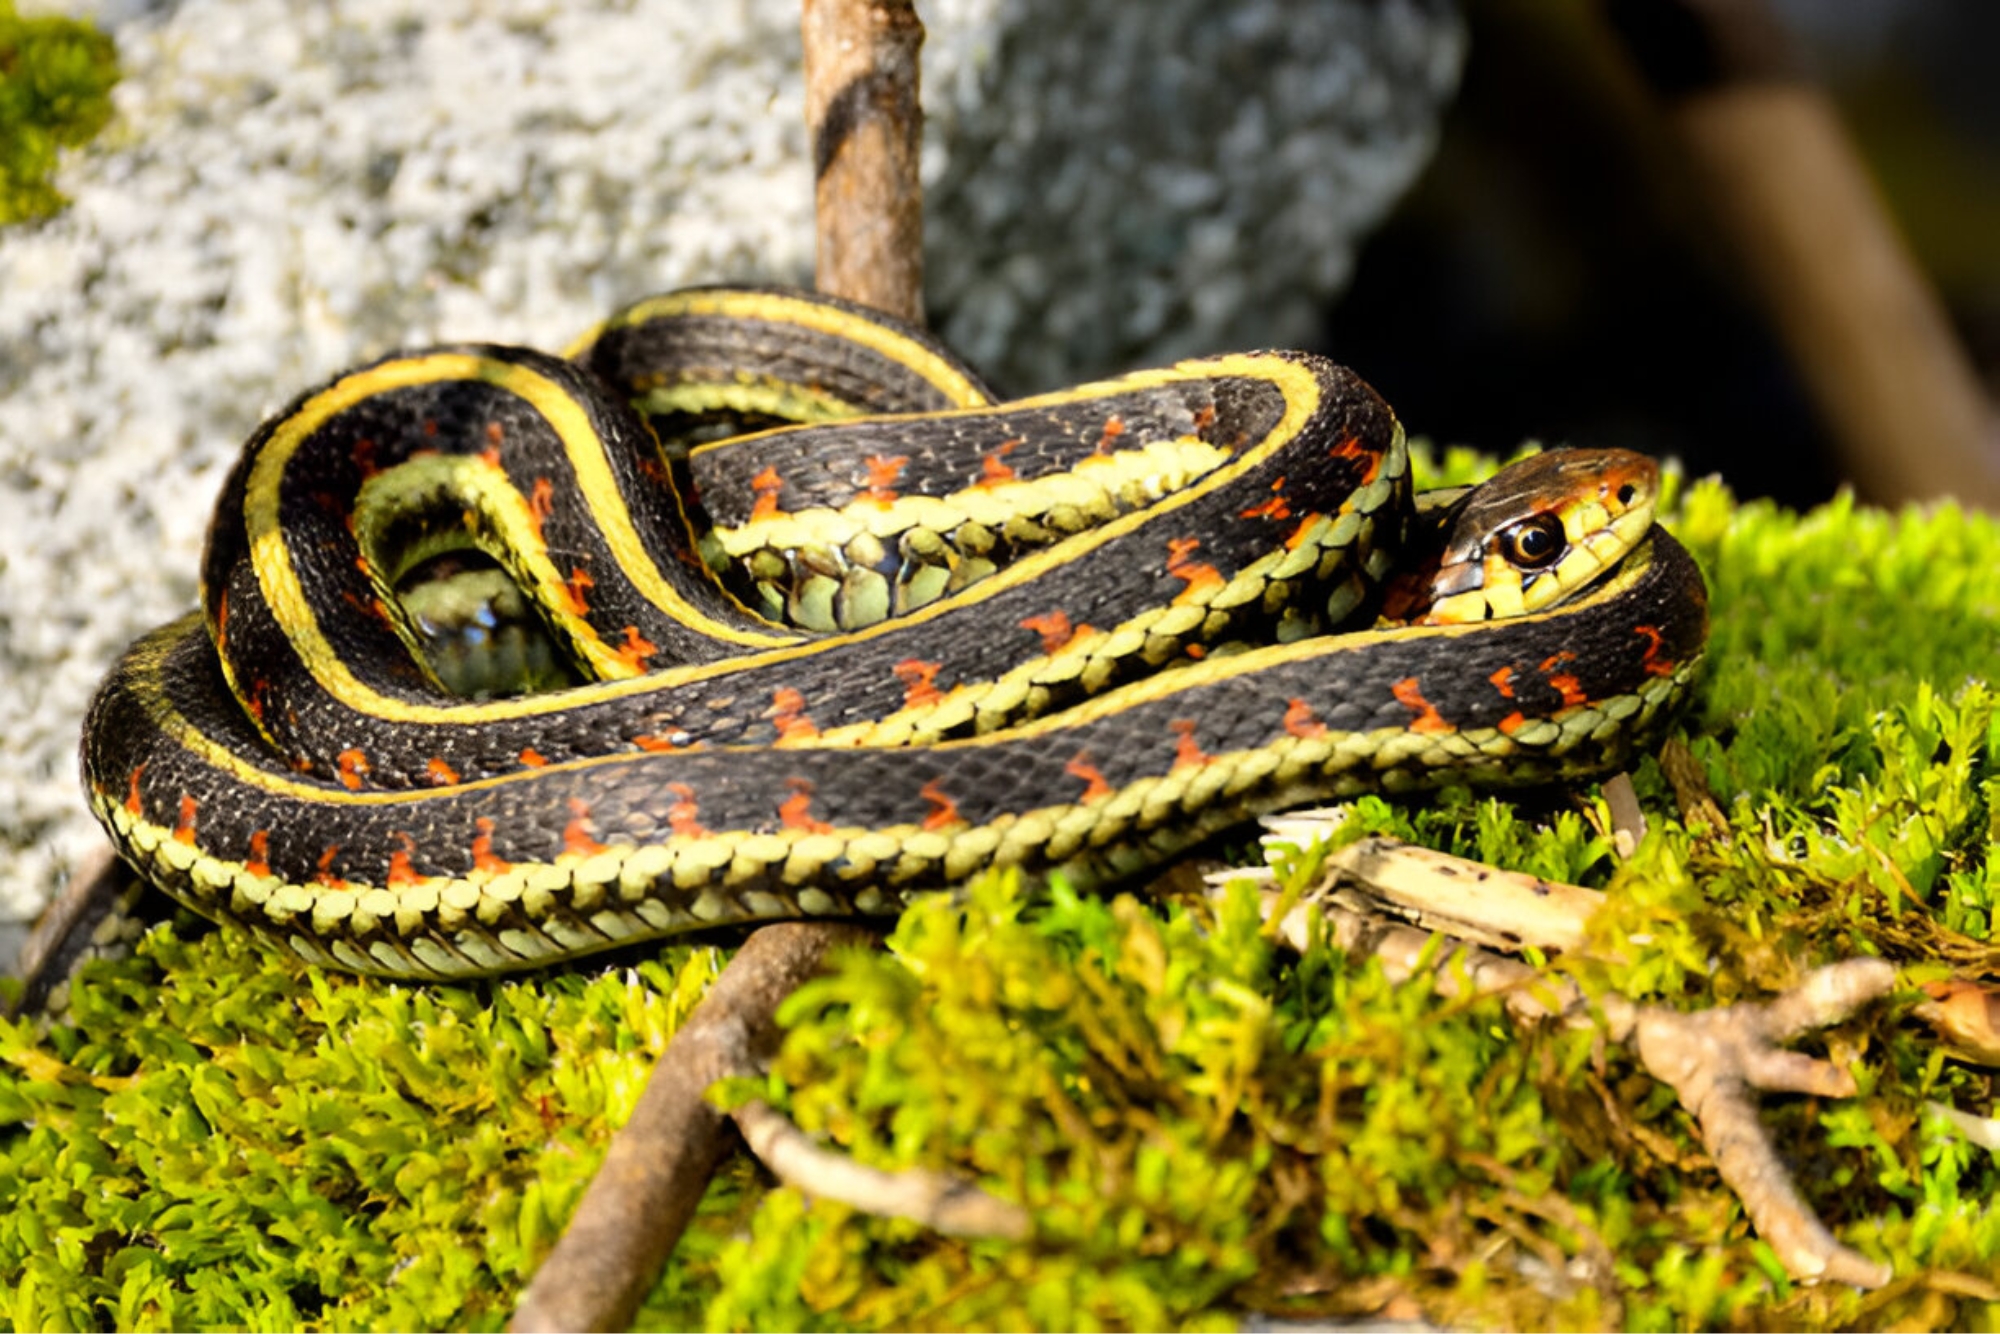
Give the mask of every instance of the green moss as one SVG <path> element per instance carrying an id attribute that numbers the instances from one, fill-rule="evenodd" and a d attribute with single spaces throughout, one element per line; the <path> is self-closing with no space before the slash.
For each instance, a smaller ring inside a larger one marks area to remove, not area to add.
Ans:
<path id="1" fill-rule="evenodd" d="M 867 1163 L 949 1168 L 1031 1208 L 1036 1234 L 1024 1245 L 959 1241 L 804 1200 L 734 1163 L 643 1314 L 646 1324 L 745 1327 L 1213 1327 L 1241 1312 L 1422 1314 L 1445 1325 L 1543 1327 L 1989 1327 L 2000 1322 L 2000 1172 L 1925 1104 L 1988 1110 L 1988 1074 L 1948 1059 L 1898 1003 L 1801 1044 L 1857 1066 L 1866 1096 L 1842 1102 L 1772 1097 L 1763 1110 L 1812 1204 L 1850 1245 L 1894 1261 L 1900 1280 L 1881 1295 L 1792 1285 L 1716 1179 L 1667 1092 L 1591 1033 L 1517 1034 L 1494 1003 L 1452 1003 L 1319 943 L 1299 957 L 1267 942 L 1242 891 L 1218 905 L 1028 894 L 1004 876 L 907 912 L 884 952 L 855 954 L 788 1003 L 788 1044 L 760 1093 Z M 160 931 L 133 961 L 93 968 L 64 1027 L 0 1026 L 0 1316 L 18 1326 L 496 1326 L 560 1226 L 659 1048 L 718 966 L 713 950 L 676 946 L 635 970 L 448 989 L 399 987 L 290 969 L 225 935 Z M 1603 800 L 1590 791 L 1513 804 L 1450 791 L 1420 806 L 1359 802 L 1356 825 L 1606 889 L 1618 964 L 1557 962 L 1586 984 L 1685 1008 L 1769 994 L 1820 961 L 1873 952 L 1902 964 L 1907 978 L 1991 971 L 2000 711 L 1986 677 L 2000 634 L 2000 524 L 1949 509 L 1889 516 L 1839 502 L 1801 518 L 1692 485 L 1670 520 L 1702 561 L 1715 599 L 1710 669 L 1685 732 L 1719 815 L 1688 807 L 1651 760 L 1634 776 L 1653 829 L 1629 860 L 1614 855 Z"/>
<path id="2" fill-rule="evenodd" d="M 88 22 L 62 17 L 20 18 L 11 0 L 0 0 L 0 226 L 41 218 L 56 212 L 67 202 L 51 183 L 60 149 L 85 144 L 108 124 L 112 111 L 109 94 L 119 75 L 113 41 Z"/>

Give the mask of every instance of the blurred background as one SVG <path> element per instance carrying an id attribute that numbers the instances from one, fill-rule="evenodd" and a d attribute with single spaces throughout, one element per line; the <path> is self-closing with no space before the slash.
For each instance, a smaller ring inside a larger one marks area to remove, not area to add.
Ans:
<path id="1" fill-rule="evenodd" d="M 1828 498 L 1847 471 L 1829 424 L 1753 275 L 1677 114 L 1677 99 L 1713 94 L 1685 69 L 1690 31 L 1675 20 L 1725 6 L 1468 0 L 1462 7 L 1470 37 L 1459 94 L 1446 112 L 1437 152 L 1402 203 L 1361 247 L 1351 287 L 1329 309 L 1325 343 L 1336 356 L 1361 366 L 1414 430 L 1503 452 L 1522 439 L 1621 446 L 1683 458 L 1696 473 L 1720 469 L 1737 492 L 1805 506 Z M 1767 8 L 1792 43 L 1797 70 L 1827 95 L 1970 360 L 1988 402 L 2000 393 L 2000 6 L 1978 0 L 1769 0 Z M 1815 258 L 1829 284 L 1847 283 L 1839 250 Z M 1906 340 L 1898 328 L 1879 329 L 1888 343 Z M 1989 407 L 1985 447 L 1995 446 Z"/>

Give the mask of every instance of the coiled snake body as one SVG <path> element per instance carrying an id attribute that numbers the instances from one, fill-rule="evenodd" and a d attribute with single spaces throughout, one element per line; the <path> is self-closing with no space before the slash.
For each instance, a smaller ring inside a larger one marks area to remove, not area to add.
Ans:
<path id="1" fill-rule="evenodd" d="M 562 358 L 476 345 L 388 357 L 303 396 L 252 437 L 220 500 L 204 561 L 204 610 L 136 642 L 99 689 L 83 737 L 85 789 L 123 856 L 182 901 L 317 963 L 407 977 L 469 976 L 532 966 L 717 922 L 884 911 L 992 865 L 1063 871 L 1087 886 L 1117 881 L 1254 815 L 1311 800 L 1456 782 L 1505 787 L 1609 772 L 1658 731 L 1693 675 L 1705 634 L 1705 590 L 1686 551 L 1651 523 L 1656 471 L 1631 454 L 1545 454 L 1448 505 L 1412 498 L 1403 435 L 1388 407 L 1348 370 L 1298 352 L 1225 355 L 1005 404 L 921 333 L 842 302 L 768 289 L 692 289 L 631 307 Z M 439 560 L 489 563 L 565 662 L 551 688 L 485 698 L 454 675 L 414 591 Z"/>

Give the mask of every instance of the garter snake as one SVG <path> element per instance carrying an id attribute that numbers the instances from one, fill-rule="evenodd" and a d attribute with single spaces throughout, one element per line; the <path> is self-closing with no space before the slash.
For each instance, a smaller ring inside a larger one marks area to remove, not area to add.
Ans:
<path id="1" fill-rule="evenodd" d="M 1223 355 L 1004 404 L 924 335 L 842 302 L 767 289 L 694 289 L 631 307 L 561 357 L 474 344 L 386 357 L 305 394 L 256 432 L 222 492 L 204 559 L 204 609 L 135 642 L 97 692 L 83 736 L 89 802 L 127 860 L 182 901 L 316 963 L 416 978 L 491 974 L 724 921 L 884 911 L 994 864 L 1063 871 L 1087 886 L 1118 880 L 1260 812 L 1361 791 L 1528 784 L 1610 771 L 1662 726 L 1696 670 L 1706 630 L 1706 591 L 1689 555 L 1651 521 L 1657 471 L 1632 454 L 1548 454 L 1418 518 L 1402 432 L 1389 408 L 1351 372 L 1302 352 Z M 493 561 L 533 604 L 579 681 L 557 689 L 470 700 L 446 688 L 397 586 L 415 564 L 453 550 Z"/>

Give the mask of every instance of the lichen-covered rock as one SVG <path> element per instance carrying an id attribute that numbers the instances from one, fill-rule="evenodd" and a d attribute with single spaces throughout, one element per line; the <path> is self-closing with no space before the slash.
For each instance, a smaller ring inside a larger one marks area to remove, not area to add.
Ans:
<path id="1" fill-rule="evenodd" d="M 120 120 L 58 178 L 74 206 L 49 222 L 0 234 L 0 463 L 10 507 L 0 534 L 0 715 L 9 719 L 10 762 L 0 774 L 0 918 L 26 916 L 76 855 L 99 840 L 74 789 L 75 732 L 89 689 L 124 641 L 192 604 L 197 556 L 213 496 L 242 439 L 268 411 L 350 363 L 396 346 L 466 338 L 559 347 L 620 302 L 697 281 L 810 279 L 812 182 L 803 127 L 797 0 L 362 0 L 326 7 L 267 0 L 108 1 L 96 11 L 118 38 Z M 1443 0 L 1258 0 L 1242 4 L 941 0 L 924 6 L 933 309 L 1001 383 L 1025 390 L 1206 346 L 1296 343 L 1349 268 L 1355 234 L 1381 214 L 1423 162 L 1462 57 L 1463 31 Z"/>

